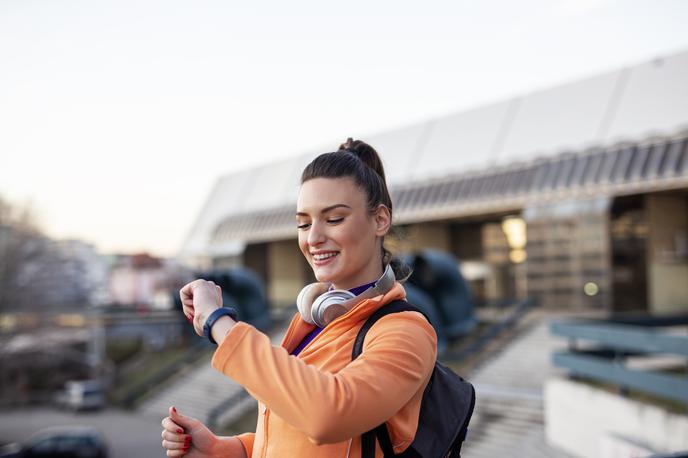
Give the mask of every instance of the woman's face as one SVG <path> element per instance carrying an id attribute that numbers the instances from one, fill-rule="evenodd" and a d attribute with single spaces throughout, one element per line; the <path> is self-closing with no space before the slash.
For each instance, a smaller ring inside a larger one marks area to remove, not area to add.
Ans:
<path id="1" fill-rule="evenodd" d="M 368 211 L 365 192 L 357 186 L 351 178 L 314 178 L 302 184 L 298 198 L 296 219 L 297 219 L 299 247 L 312 268 L 317 281 L 332 283 L 336 289 L 350 289 L 376 280 L 382 275 L 381 258 L 381 238 L 388 232 L 391 220 L 388 209 L 381 205 L 373 215 Z"/>

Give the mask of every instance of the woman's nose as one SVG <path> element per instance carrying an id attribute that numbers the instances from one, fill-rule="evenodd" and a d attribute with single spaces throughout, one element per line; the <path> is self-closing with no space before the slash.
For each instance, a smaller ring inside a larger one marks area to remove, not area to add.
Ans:
<path id="1" fill-rule="evenodd" d="M 317 246 L 321 244 L 325 241 L 325 235 L 321 228 L 320 224 L 314 222 L 308 232 L 308 241 L 309 245 L 313 246 Z"/>

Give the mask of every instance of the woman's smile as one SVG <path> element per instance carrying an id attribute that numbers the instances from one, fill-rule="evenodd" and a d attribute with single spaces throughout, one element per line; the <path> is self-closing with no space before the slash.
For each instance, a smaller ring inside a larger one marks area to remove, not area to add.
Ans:
<path id="1" fill-rule="evenodd" d="M 311 253 L 314 265 L 319 266 L 323 266 L 328 264 L 334 262 L 334 258 L 339 255 L 339 251 L 318 251 L 320 252 Z"/>

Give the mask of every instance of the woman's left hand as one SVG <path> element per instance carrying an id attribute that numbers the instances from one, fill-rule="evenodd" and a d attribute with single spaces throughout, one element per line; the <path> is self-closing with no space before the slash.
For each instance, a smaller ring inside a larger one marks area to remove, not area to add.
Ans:
<path id="1" fill-rule="evenodd" d="M 209 315 L 214 311 L 223 306 L 221 288 L 212 281 L 207 281 L 202 279 L 198 279 L 185 285 L 180 291 L 180 295 L 184 313 L 188 320 L 193 322 L 194 330 L 199 336 L 203 336 L 203 327 Z"/>

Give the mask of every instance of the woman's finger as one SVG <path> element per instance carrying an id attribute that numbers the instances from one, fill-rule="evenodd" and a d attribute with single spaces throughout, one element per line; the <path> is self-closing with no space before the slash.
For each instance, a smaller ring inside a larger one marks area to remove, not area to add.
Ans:
<path id="1" fill-rule="evenodd" d="M 190 282 L 183 286 L 180 290 L 180 300 L 181 298 L 183 304 L 187 304 L 192 303 L 193 299 L 193 286 L 194 282 Z"/>
<path id="2" fill-rule="evenodd" d="M 191 443 L 191 436 L 186 434 L 177 434 L 165 429 L 161 432 L 161 437 L 166 440 L 171 442 L 186 443 Z"/>
<path id="3" fill-rule="evenodd" d="M 188 451 L 188 450 L 190 446 L 190 442 L 186 441 L 187 442 L 177 442 L 165 440 L 162 440 L 162 446 L 167 450 L 171 450 Z"/>
<path id="4" fill-rule="evenodd" d="M 222 305 L 222 290 L 220 286 L 216 285 L 214 286 L 216 286 L 218 301 L 220 305 L 221 307 Z"/>
<path id="5" fill-rule="evenodd" d="M 164 429 L 169 431 L 173 433 L 181 434 L 185 433 L 182 427 L 176 423 L 168 416 L 168 417 L 163 418 L 161 424 Z"/>

